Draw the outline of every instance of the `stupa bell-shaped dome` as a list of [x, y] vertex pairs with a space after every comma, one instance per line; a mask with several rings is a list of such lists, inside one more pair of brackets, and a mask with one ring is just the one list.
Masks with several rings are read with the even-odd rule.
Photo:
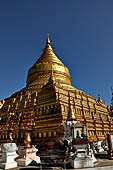
[[27, 86], [37, 85], [41, 85], [41, 86], [45, 85], [48, 81], [50, 77], [51, 73], [52, 73], [55, 79], [55, 81], [63, 84], [67, 84], [71, 85], [71, 81], [69, 71], [66, 66], [62, 63], [54, 53], [54, 52], [50, 43], [49, 36], [48, 37], [46, 43], [46, 45], [43, 53], [40, 57], [30, 69], [29, 68], [27, 79]]

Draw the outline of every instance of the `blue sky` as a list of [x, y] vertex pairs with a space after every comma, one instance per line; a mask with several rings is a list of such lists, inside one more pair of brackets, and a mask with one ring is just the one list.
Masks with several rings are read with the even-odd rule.
[[1, 100], [9, 96], [13, 93], [23, 88], [26, 84], [27, 72], [28, 70], [41, 54], [44, 47], [47, 36], [49, 32], [51, 41], [57, 55], [65, 65], [69, 68], [73, 85], [77, 88], [80, 89], [94, 97], [97, 98], [99, 92], [104, 102], [105, 100], [108, 105], [110, 105], [111, 95], [111, 86], [113, 86], [113, 0], [44, 0], [11, 0], [9, 1], [5, 0], [1, 0], [0, 3], [0, 100]]

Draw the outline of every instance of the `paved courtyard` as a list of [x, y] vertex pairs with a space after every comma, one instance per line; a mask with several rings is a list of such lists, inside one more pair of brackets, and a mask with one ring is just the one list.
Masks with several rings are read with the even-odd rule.
[[[113, 160], [103, 159], [97, 159], [97, 162], [95, 163], [95, 167], [91, 168], [84, 168], [80, 169], [80, 168], [76, 170], [83, 170], [81, 169], [86, 170], [113, 170]], [[33, 170], [31, 169], [36, 170], [63, 170], [63, 168], [59, 167], [45, 167], [39, 168], [39, 166], [28, 166], [26, 167], [19, 167], [11, 169], [9, 170]], [[68, 169], [67, 167], [67, 170], [74, 170], [72, 169]]]

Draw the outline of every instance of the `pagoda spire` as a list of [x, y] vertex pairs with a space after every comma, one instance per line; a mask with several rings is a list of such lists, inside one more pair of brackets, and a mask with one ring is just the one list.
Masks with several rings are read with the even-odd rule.
[[53, 50], [52, 46], [50, 41], [49, 34], [47, 34], [46, 47], [45, 45], [44, 52], [48, 53], [46, 54], [51, 54], [49, 53], [53, 54], [54, 53]]
[[50, 44], [50, 40], [49, 35], [48, 33], [47, 36], [46, 44]]

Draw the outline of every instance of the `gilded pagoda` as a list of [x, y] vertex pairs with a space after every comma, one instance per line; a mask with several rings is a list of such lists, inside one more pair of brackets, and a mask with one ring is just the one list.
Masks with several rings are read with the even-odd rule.
[[55, 145], [62, 138], [64, 134], [64, 124], [70, 116], [75, 117], [79, 121], [87, 126], [88, 132], [88, 138], [89, 142], [102, 141], [106, 139], [106, 134], [113, 131], [113, 126], [112, 109], [104, 103], [99, 95], [97, 101], [95, 98], [76, 88], [71, 85], [71, 79], [70, 74], [68, 69], [58, 58], [55, 54], [52, 47], [48, 36], [46, 43], [43, 53], [30, 69], [29, 69], [26, 82], [26, 87], [15, 93], [11, 96], [1, 101], [0, 102], [0, 143], [9, 142], [10, 138], [10, 134], [12, 134], [13, 141], [19, 144], [23, 144], [25, 137], [25, 132], [28, 131], [31, 133], [32, 144], [35, 144], [39, 146], [44, 146], [51, 147]]

